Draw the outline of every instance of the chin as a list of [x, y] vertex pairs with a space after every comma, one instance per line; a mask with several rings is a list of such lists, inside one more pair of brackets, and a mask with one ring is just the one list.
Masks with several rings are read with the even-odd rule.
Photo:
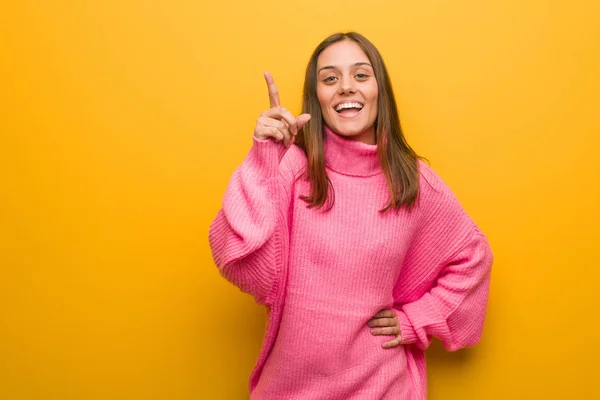
[[359, 126], [351, 126], [337, 125], [333, 125], [335, 126], [330, 126], [332, 130], [342, 136], [349, 137], [358, 136], [362, 135], [368, 131], [369, 131], [369, 128], [363, 125]]
[[352, 137], [361, 135], [363, 132], [364, 131], [356, 130], [333, 130], [337, 133], [342, 136], [347, 137]]

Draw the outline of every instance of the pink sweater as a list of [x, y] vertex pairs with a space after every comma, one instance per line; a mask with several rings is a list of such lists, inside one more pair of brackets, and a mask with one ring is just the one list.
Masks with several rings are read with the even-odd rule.
[[[438, 337], [449, 351], [475, 345], [481, 337], [487, 303], [492, 255], [488, 242], [445, 184], [426, 164], [420, 163], [420, 198], [413, 211], [379, 213], [388, 198], [388, 188], [377, 157], [377, 146], [345, 139], [325, 128], [325, 155], [328, 175], [334, 188], [335, 202], [331, 211], [308, 209], [299, 196], [309, 193], [310, 185], [303, 175], [306, 168], [306, 156], [297, 146], [286, 148], [280, 143], [256, 139], [248, 156], [232, 177], [219, 212], [210, 228], [209, 240], [215, 261], [224, 277], [269, 309], [269, 318], [261, 352], [250, 378], [251, 399], [425, 399], [427, 391], [424, 351], [433, 337]], [[393, 307], [399, 317], [403, 345], [384, 350], [380, 345], [393, 337], [371, 335], [366, 323], [378, 310]]]

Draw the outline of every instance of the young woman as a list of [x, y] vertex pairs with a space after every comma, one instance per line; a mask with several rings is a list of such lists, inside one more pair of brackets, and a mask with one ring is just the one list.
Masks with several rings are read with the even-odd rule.
[[362, 399], [425, 399], [427, 389], [424, 351], [436, 336], [449, 351], [477, 344], [482, 332], [487, 302], [492, 256], [488, 241], [435, 172], [420, 160], [404, 139], [388, 73], [379, 52], [367, 39], [356, 33], [331, 35], [316, 48], [307, 66], [303, 98], [303, 114], [296, 117], [280, 105], [278, 91], [271, 75], [265, 72], [271, 107], [257, 119], [251, 151], [231, 179], [221, 209], [210, 227], [209, 240], [214, 259], [224, 277], [267, 307], [269, 314], [262, 350], [250, 380], [251, 399]]

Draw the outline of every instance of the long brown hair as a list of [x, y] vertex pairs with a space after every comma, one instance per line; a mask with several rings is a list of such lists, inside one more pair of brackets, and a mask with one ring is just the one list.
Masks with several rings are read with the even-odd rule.
[[377, 48], [365, 37], [355, 32], [333, 34], [319, 44], [311, 56], [306, 71], [303, 93], [303, 103], [302, 112], [311, 114], [311, 118], [296, 138], [295, 143], [306, 153], [308, 166], [306, 172], [311, 186], [310, 195], [300, 197], [311, 207], [320, 208], [327, 204], [326, 209], [333, 207], [334, 197], [333, 188], [325, 170], [323, 119], [322, 111], [317, 96], [317, 61], [320, 54], [332, 44], [345, 40], [352, 40], [358, 44], [370, 60], [378, 86], [378, 108], [375, 129], [378, 157], [389, 188], [389, 201], [381, 211], [384, 212], [390, 209], [399, 210], [404, 206], [409, 210], [415, 205], [419, 191], [418, 156], [407, 142], [401, 128], [397, 107], [390, 80], [385, 64]]

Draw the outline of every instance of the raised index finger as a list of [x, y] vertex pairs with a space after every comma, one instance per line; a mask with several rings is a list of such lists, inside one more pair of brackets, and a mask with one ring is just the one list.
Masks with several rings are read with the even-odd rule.
[[276, 85], [272, 76], [269, 72], [264, 72], [264, 76], [268, 87], [270, 103], [270, 107], [272, 108], [276, 108], [280, 106], [280, 102], [278, 90]]

